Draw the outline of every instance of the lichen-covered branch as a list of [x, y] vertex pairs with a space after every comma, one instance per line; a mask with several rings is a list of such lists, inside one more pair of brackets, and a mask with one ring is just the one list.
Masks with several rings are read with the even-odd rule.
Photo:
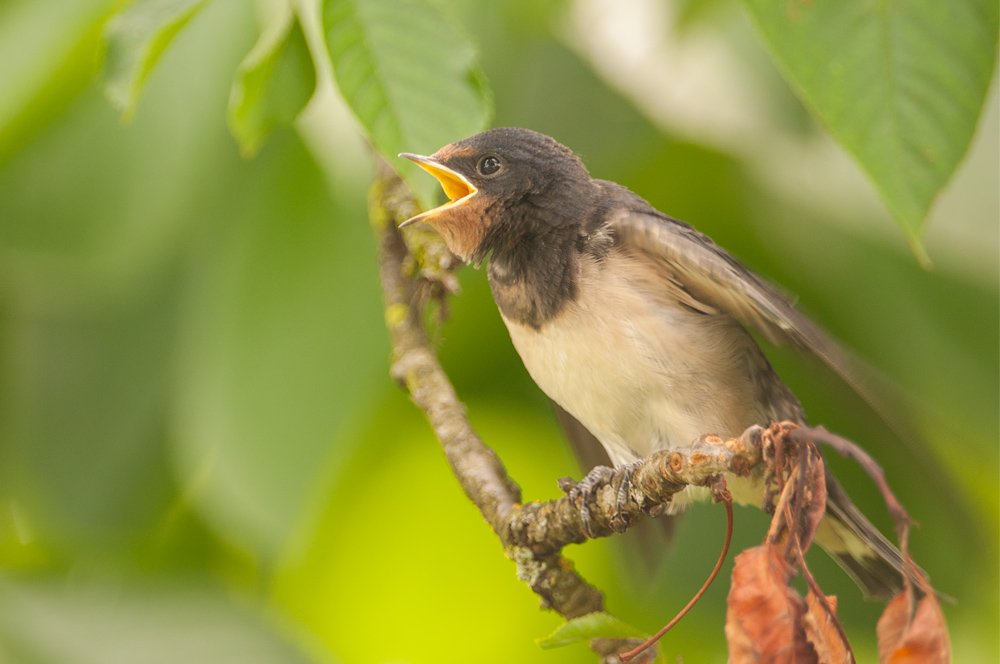
[[414, 401], [426, 414], [466, 494], [477, 506], [498, 533], [512, 509], [520, 500], [520, 489], [508, 475], [494, 451], [485, 445], [473, 430], [466, 417], [464, 408], [428, 343], [422, 320], [422, 310], [418, 305], [418, 281], [404, 273], [408, 250], [395, 226], [414, 210], [412, 197], [399, 179], [388, 174], [376, 179], [370, 194], [370, 217], [376, 230], [380, 257], [380, 279], [384, 291], [386, 323], [392, 337], [392, 376], [408, 389]]
[[[747, 476], [752, 472], [763, 472], [765, 442], [776, 433], [794, 425], [786, 423], [767, 429], [757, 426], [749, 428], [740, 437], [724, 441], [718, 436], [704, 435], [690, 445], [652, 454], [635, 467], [617, 469], [599, 484], [587, 506], [591, 517], [591, 534], [598, 538], [623, 531], [644, 516], [656, 515], [675, 493], [690, 485], [713, 487], [725, 473]], [[553, 501], [523, 505], [516, 508], [507, 524], [506, 541], [511, 544], [530, 548], [539, 555], [559, 550], [566, 545], [585, 541], [587, 537], [582, 522], [580, 501], [568, 495]], [[619, 490], [627, 474], [631, 476], [630, 489], [624, 502], [619, 501]]]

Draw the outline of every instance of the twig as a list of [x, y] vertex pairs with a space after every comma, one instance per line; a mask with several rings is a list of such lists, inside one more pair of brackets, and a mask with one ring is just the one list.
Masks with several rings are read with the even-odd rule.
[[851, 664], [856, 664], [856, 659], [846, 634], [831, 604], [811, 573], [806, 564], [801, 546], [797, 535], [793, 534], [793, 547], [799, 567], [808, 587], [826, 613], [830, 621], [835, 627], [849, 657]]
[[813, 442], [826, 444], [843, 456], [854, 459], [868, 473], [879, 489], [895, 524], [900, 540], [904, 542], [904, 533], [912, 522], [908, 513], [895, 496], [889, 487], [885, 477], [884, 471], [870, 455], [854, 443], [832, 433], [821, 427], [812, 428], [808, 427], [804, 427], [789, 433], [789, 439], [795, 443]]
[[727, 528], [725, 541], [719, 558], [713, 570], [700, 589], [692, 598], [684, 608], [658, 632], [645, 642], [634, 649], [620, 655], [620, 660], [626, 664], [638, 655], [653, 645], [673, 627], [694, 605], [703, 595], [716, 577], [722, 566], [728, 552], [732, 537], [733, 527], [733, 512], [731, 495], [723, 500], [727, 515]]
[[[616, 532], [612, 526], [613, 517], [619, 515], [628, 528], [644, 516], [654, 513], [675, 494], [689, 485], [710, 486], [715, 476], [725, 473], [742, 476], [763, 471], [762, 439], [765, 429], [753, 425], [739, 437], [724, 441], [718, 436], [706, 435], [687, 446], [655, 453], [644, 459], [639, 467], [632, 470], [632, 485], [629, 498], [619, 514], [618, 492], [627, 471], [623, 468], [616, 469], [610, 477], [599, 484], [588, 507], [591, 515], [591, 530], [594, 537], [607, 537]], [[569, 544], [581, 543], [587, 540], [581, 516], [581, 505], [575, 504], [569, 495], [552, 501], [526, 504], [515, 509], [509, 521], [506, 541], [517, 546], [527, 547], [540, 554], [556, 551]], [[784, 423], [771, 428], [780, 430], [795, 425]]]

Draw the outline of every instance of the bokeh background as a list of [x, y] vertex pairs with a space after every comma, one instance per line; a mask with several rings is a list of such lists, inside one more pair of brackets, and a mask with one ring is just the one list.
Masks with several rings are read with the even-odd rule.
[[[131, 122], [125, 125], [102, 94], [96, 57], [102, 22], [119, 3], [108, 0], [0, 1], [0, 660], [20, 663], [231, 662], [592, 662], [584, 645], [543, 652], [533, 643], [560, 623], [516, 577], [493, 534], [463, 495], [425, 421], [387, 375], [389, 357], [364, 192], [373, 170], [369, 148], [328, 78], [293, 127], [278, 130], [254, 159], [243, 159], [225, 124], [232, 73], [257, 38], [263, 3], [213, 0], [176, 38], [151, 76]], [[889, 481], [919, 523], [911, 548], [941, 591], [958, 599], [946, 608], [957, 663], [998, 661], [1000, 513], [1000, 357], [998, 104], [995, 80], [970, 153], [932, 211], [925, 238], [934, 269], [922, 269], [861, 171], [813, 121], [777, 73], [738, 6], [727, 0], [454, 1], [445, 7], [479, 46], [479, 60], [495, 96], [495, 126], [522, 125], [551, 135], [580, 153], [594, 176], [622, 182], [665, 212], [691, 222], [758, 271], [798, 295], [800, 306], [901, 389], [923, 441], [899, 441], [829, 370], [784, 348], [767, 351], [802, 401], [812, 421], [859, 441], [884, 465]], [[581, 476], [544, 398], [525, 373], [495, 310], [482, 269], [459, 273], [463, 290], [435, 341], [473, 422], [532, 500], [557, 497], [556, 477]], [[586, 578], [605, 590], [609, 611], [652, 633], [700, 587], [721, 546], [725, 519], [711, 504], [689, 509], [659, 572], [651, 578], [610, 540], [567, 550]], [[727, 584], [722, 581], [662, 643], [669, 661], [726, 662], [723, 630]], [[875, 660], [874, 627], [882, 605], [863, 602], [850, 580], [819, 550], [808, 559], [824, 590], [839, 596], [839, 612], [861, 662]], [[888, 533], [891, 526], [873, 486], [848, 461], [829, 460], [858, 503]], [[737, 511], [735, 551], [759, 542], [767, 520], [756, 510]]]

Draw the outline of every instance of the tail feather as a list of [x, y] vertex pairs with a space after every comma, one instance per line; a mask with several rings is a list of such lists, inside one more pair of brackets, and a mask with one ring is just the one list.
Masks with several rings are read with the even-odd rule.
[[856, 507], [828, 469], [826, 473], [827, 497], [826, 514], [816, 535], [816, 542], [829, 553], [857, 584], [868, 599], [889, 599], [903, 590], [906, 571], [902, 555]]

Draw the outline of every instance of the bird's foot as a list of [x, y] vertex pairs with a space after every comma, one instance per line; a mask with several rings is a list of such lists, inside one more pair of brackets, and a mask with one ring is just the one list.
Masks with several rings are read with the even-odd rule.
[[574, 503], [581, 501], [580, 512], [584, 533], [589, 538], [594, 538], [591, 515], [589, 504], [596, 496], [597, 488], [609, 482], [615, 471], [611, 467], [600, 465], [595, 467], [578, 483], [568, 477], [558, 479], [559, 488], [566, 493]]
[[626, 510], [632, 486], [631, 479], [634, 471], [642, 465], [642, 460], [612, 469], [607, 466], [596, 466], [578, 483], [567, 477], [558, 480], [560, 489], [567, 493], [574, 503], [580, 500], [580, 513], [584, 532], [588, 538], [594, 538], [590, 502], [595, 499], [598, 488], [611, 482], [616, 473], [622, 473], [622, 480], [617, 492], [615, 510], [611, 517], [610, 526], [617, 533], [625, 532], [628, 525]]
[[618, 533], [624, 533], [628, 526], [628, 521], [625, 516], [632, 486], [632, 475], [644, 462], [644, 460], [639, 460], [616, 468], [624, 473], [617, 495], [616, 502], [616, 508], [611, 520], [611, 528]]

